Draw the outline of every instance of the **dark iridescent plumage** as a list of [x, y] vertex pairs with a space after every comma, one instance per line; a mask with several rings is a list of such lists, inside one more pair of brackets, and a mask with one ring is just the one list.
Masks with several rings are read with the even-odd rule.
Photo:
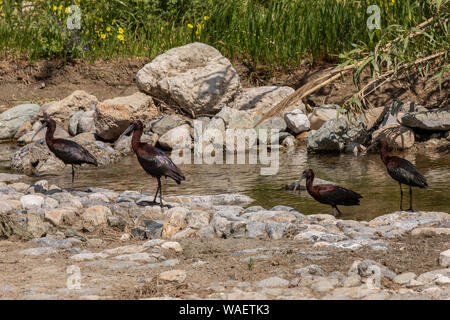
[[335, 215], [335, 208], [340, 215], [341, 213], [337, 206], [339, 205], [350, 206], [357, 205], [361, 204], [359, 199], [363, 197], [355, 192], [351, 190], [338, 186], [327, 184], [323, 184], [313, 185], [314, 177], [314, 172], [310, 169], [308, 169], [303, 172], [302, 179], [306, 177], [306, 187], [309, 194], [318, 202], [332, 206], [333, 210], [333, 215]]
[[52, 118], [48, 118], [43, 121], [43, 126], [37, 131], [35, 135], [41, 130], [47, 126], [47, 130], [45, 140], [48, 147], [55, 155], [58, 158], [66, 164], [72, 165], [72, 188], [73, 190], [74, 178], [75, 174], [74, 165], [80, 165], [84, 163], [91, 164], [97, 166], [98, 164], [96, 158], [91, 154], [84, 148], [75, 142], [70, 140], [62, 139], [55, 139], [54, 135], [56, 128], [56, 123]]
[[134, 131], [132, 138], [132, 147], [137, 156], [139, 163], [146, 172], [158, 180], [158, 187], [154, 199], [155, 204], [158, 193], [159, 191], [160, 197], [160, 204], [162, 207], [162, 196], [161, 177], [170, 177], [178, 184], [185, 179], [185, 178], [181, 171], [163, 151], [146, 143], [140, 141], [143, 131], [143, 125], [141, 121], [135, 120], [130, 126], [122, 135], [128, 134], [130, 131]]
[[412, 186], [422, 188], [426, 188], [428, 185], [426, 179], [417, 169], [412, 163], [405, 159], [395, 156], [388, 156], [388, 145], [385, 139], [380, 139], [377, 143], [380, 147], [380, 156], [387, 169], [388, 174], [395, 180], [399, 182], [401, 194], [400, 210], [403, 210], [402, 205], [403, 193], [401, 184], [405, 184], [410, 186], [410, 206], [409, 211], [413, 211], [412, 204]]

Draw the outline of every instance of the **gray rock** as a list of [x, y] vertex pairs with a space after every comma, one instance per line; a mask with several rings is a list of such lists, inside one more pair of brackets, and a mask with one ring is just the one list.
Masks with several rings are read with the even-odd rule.
[[297, 109], [293, 110], [293, 111], [285, 113], [284, 118], [285, 121], [289, 130], [291, 130], [293, 133], [298, 134], [302, 132], [307, 131], [310, 129], [310, 123], [308, 118], [301, 110]]
[[443, 267], [449, 267], [450, 265], [450, 249], [447, 250], [442, 252], [441, 252], [439, 256], [439, 264]]
[[170, 104], [177, 105], [186, 110], [190, 114], [193, 110], [196, 115], [204, 113], [215, 114], [224, 106], [234, 100], [240, 89], [240, 82], [239, 77], [229, 60], [222, 56], [218, 50], [206, 44], [195, 42], [184, 46], [173, 48], [158, 56], [140, 70], [135, 77], [139, 89]]
[[270, 239], [275, 240], [281, 239], [288, 224], [286, 223], [284, 223], [270, 222], [266, 224], [266, 231]]
[[294, 273], [301, 276], [306, 275], [314, 275], [323, 276], [324, 274], [324, 273], [321, 267], [317, 265], [312, 264], [307, 266], [294, 270]]
[[68, 130], [69, 134], [73, 136], [77, 135], [78, 131], [78, 123], [80, 118], [84, 113], [86, 111], [81, 110], [76, 112], [70, 117]]
[[289, 283], [289, 281], [281, 278], [279, 277], [269, 277], [271, 278], [267, 278], [256, 283], [256, 286], [261, 287], [267, 288], [280, 287], [288, 287]]
[[262, 222], [256, 221], [249, 221], [247, 224], [247, 229], [246, 234], [247, 238], [265, 238], [267, 233], [266, 232], [266, 224]]
[[368, 276], [372, 273], [368, 272], [368, 268], [373, 265], [377, 266], [379, 267], [381, 272], [381, 276], [385, 277], [391, 280], [393, 280], [397, 275], [386, 267], [382, 265], [375, 261], [368, 259], [366, 259], [359, 263], [357, 267], [358, 269], [358, 274], [362, 276]]
[[130, 231], [130, 234], [135, 238], [140, 240], [144, 240], [148, 238], [147, 232], [146, 228], [138, 226], [136, 227], [132, 227]]
[[407, 284], [412, 280], [416, 278], [416, 274], [411, 272], [406, 272], [408, 273], [404, 273], [397, 275], [398, 276], [394, 277], [393, 282], [399, 284], [404, 285], [402, 284]]
[[37, 248], [33, 248], [22, 250], [18, 253], [20, 253], [24, 255], [29, 255], [33, 256], [46, 255], [54, 254], [58, 253], [58, 250], [54, 248], [48, 247], [39, 247]]
[[307, 142], [307, 150], [315, 152], [341, 152], [345, 150], [345, 145], [351, 142], [364, 143], [367, 137], [366, 124], [359, 118], [353, 118], [349, 124], [347, 117], [341, 117], [338, 119], [333, 119], [329, 120], [321, 126], [321, 128], [308, 135]]
[[30, 241], [30, 242], [38, 244], [40, 247], [44, 247], [63, 248], [69, 248], [73, 245], [67, 240], [59, 240], [47, 237], [43, 237], [41, 238], [37, 238]]
[[181, 149], [191, 149], [192, 145], [192, 140], [190, 132], [190, 127], [188, 124], [184, 124], [184, 125], [174, 128], [168, 131], [163, 135], [159, 138], [158, 142], [161, 147], [166, 150]]
[[163, 225], [163, 221], [157, 221], [149, 219], [145, 219], [143, 220], [146, 230], [147, 236], [150, 238], [160, 238], [162, 233]]
[[77, 122], [77, 128], [76, 130], [77, 134], [82, 133], [96, 133], [96, 130], [94, 118], [95, 111], [94, 110], [90, 110], [83, 113], [80, 117]]
[[22, 104], [9, 109], [4, 112], [0, 114], [0, 139], [9, 139], [14, 137], [18, 130], [24, 123], [28, 121], [33, 122], [38, 119], [39, 106], [35, 104]]
[[430, 111], [420, 112], [410, 112], [405, 114], [401, 119], [402, 124], [408, 127], [421, 129], [425, 130], [436, 131], [446, 131], [450, 130], [450, 108], [446, 108], [444, 109], [438, 109]]
[[186, 123], [186, 119], [185, 121], [181, 116], [177, 115], [167, 115], [151, 122], [150, 125], [150, 130], [154, 133], [158, 134], [160, 136], [164, 135], [167, 132], [172, 129], [180, 126]]

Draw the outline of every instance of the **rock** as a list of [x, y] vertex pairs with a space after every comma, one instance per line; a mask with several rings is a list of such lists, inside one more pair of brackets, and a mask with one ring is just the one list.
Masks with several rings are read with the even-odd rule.
[[106, 225], [107, 223], [107, 216], [112, 214], [110, 209], [104, 206], [100, 205], [96, 205], [89, 208], [85, 210], [85, 211], [81, 216], [81, 217], [85, 224], [88, 229], [92, 227], [95, 227], [101, 225]]
[[402, 123], [399, 121], [405, 113], [420, 111], [426, 111], [427, 109], [422, 106], [418, 105], [413, 102], [409, 102], [403, 103], [400, 101], [394, 101], [389, 105], [385, 107], [383, 120], [380, 125], [380, 129], [385, 126], [394, 124], [398, 125]]
[[[132, 137], [131, 135], [129, 136], [124, 136], [116, 141], [114, 144], [114, 149], [123, 154], [128, 154], [133, 152], [131, 145], [131, 141]], [[144, 133], [141, 137], [141, 142], [147, 143], [153, 146], [155, 146], [158, 140], [158, 134], [153, 134], [149, 135]]]
[[307, 140], [307, 147], [308, 151], [319, 152], [341, 152], [345, 150], [345, 145], [354, 142], [363, 144], [367, 136], [367, 133], [365, 125], [359, 117], [351, 120], [349, 124], [347, 117], [341, 117], [338, 119], [329, 120], [321, 126], [322, 127], [313, 133], [309, 134]]
[[439, 256], [439, 264], [444, 267], [449, 267], [450, 265], [450, 249], [447, 250], [442, 252], [441, 252]]
[[266, 224], [266, 231], [270, 239], [275, 240], [281, 239], [283, 236], [284, 230], [286, 229], [287, 225], [287, 223], [280, 223], [274, 222], [270, 222]]
[[411, 272], [408, 272], [397, 275], [398, 276], [394, 277], [393, 282], [402, 285], [407, 284], [412, 280], [416, 278], [416, 274]]
[[247, 223], [246, 232], [246, 236], [249, 238], [265, 238], [267, 233], [266, 232], [266, 224], [262, 222], [256, 221], [250, 221]]
[[401, 124], [407, 127], [433, 131], [446, 131], [450, 130], [450, 108], [443, 108], [429, 111], [421, 112], [411, 112], [407, 113], [401, 117]]
[[81, 110], [76, 112], [70, 117], [68, 129], [69, 134], [73, 136], [77, 135], [78, 131], [78, 124], [79, 120], [84, 113], [86, 111]]
[[132, 227], [130, 231], [131, 236], [139, 240], [144, 240], [148, 238], [147, 229], [143, 227], [139, 226], [135, 227]]
[[39, 114], [40, 117], [45, 118], [50, 117], [60, 122], [65, 130], [68, 130], [69, 122], [70, 117], [76, 112], [81, 110], [88, 111], [99, 102], [96, 97], [85, 92], [81, 90], [75, 90], [72, 94], [65, 98], [59, 101], [47, 103], [41, 107]]
[[221, 238], [229, 238], [231, 234], [231, 222], [229, 221], [225, 218], [218, 216], [217, 216], [213, 218], [212, 223], [212, 227], [213, 227], [216, 234]]
[[191, 149], [192, 145], [192, 141], [190, 131], [190, 126], [187, 124], [174, 128], [170, 130], [160, 137], [158, 141], [159, 145], [164, 149], [168, 150], [177, 149]]
[[94, 115], [94, 119], [97, 135], [105, 140], [116, 140], [129, 125], [132, 119], [139, 119], [145, 123], [155, 117], [159, 113], [151, 97], [141, 92], [138, 92], [133, 95], [106, 100], [98, 104]]
[[[39, 141], [44, 144], [45, 144], [44, 138], [46, 133], [46, 129], [45, 129], [41, 131], [36, 135], [35, 135], [37, 131], [43, 126], [39, 123], [41, 122], [36, 122], [36, 126], [37, 127], [33, 126], [33, 130], [25, 134], [21, 137], [18, 139], [18, 143], [21, 144], [27, 144], [35, 141]], [[56, 122], [56, 129], [54, 135], [55, 138], [69, 138], [70, 136], [68, 132], [62, 128], [60, 124]]]
[[372, 141], [375, 141], [383, 137], [391, 147], [395, 148], [400, 149], [407, 149], [413, 146], [415, 141], [414, 132], [410, 129], [406, 127], [393, 123], [382, 127], [379, 129], [373, 132], [372, 137]]
[[424, 227], [420, 227], [412, 230], [411, 233], [412, 236], [416, 236], [429, 235], [427, 236], [439, 235], [443, 234], [444, 235], [450, 235], [450, 228], [444, 228]]
[[368, 276], [372, 274], [368, 271], [369, 267], [374, 265], [380, 268], [381, 276], [389, 279], [392, 280], [397, 276], [394, 272], [390, 270], [386, 267], [372, 260], [366, 259], [364, 260], [358, 264], [358, 274], [362, 276]]
[[20, 181], [24, 181], [25, 177], [24, 175], [14, 174], [4, 173], [0, 173], [0, 182], [5, 183], [12, 183]]
[[174, 250], [176, 252], [182, 252], [183, 250], [181, 246], [178, 242], [171, 241], [167, 241], [167, 242], [162, 243], [161, 248], [169, 250]]
[[323, 276], [324, 274], [324, 273], [321, 267], [317, 265], [312, 264], [298, 269], [294, 270], [294, 273], [301, 276], [306, 275], [312, 275]]
[[90, 253], [82, 253], [76, 254], [70, 257], [70, 259], [80, 262], [83, 261], [88, 261], [93, 260], [104, 259], [108, 257], [108, 255], [104, 253], [92, 253], [88, 252]]
[[321, 280], [314, 282], [311, 286], [312, 291], [317, 294], [323, 294], [332, 290], [336, 285], [335, 281], [333, 281], [329, 279], [325, 279]]
[[159, 274], [158, 279], [160, 280], [167, 281], [171, 281], [175, 282], [182, 283], [186, 280], [186, 271], [184, 270], [169, 270], [171, 271], [166, 271]]
[[195, 42], [184, 46], [173, 48], [158, 56], [137, 72], [136, 82], [139, 89], [170, 104], [178, 105], [189, 113], [193, 111], [196, 115], [204, 113], [216, 114], [224, 106], [233, 101], [240, 90], [240, 82], [239, 77], [229, 60], [222, 56], [218, 50], [206, 44]]
[[35, 256], [44, 255], [57, 254], [58, 252], [58, 250], [54, 248], [48, 247], [40, 247], [36, 248], [32, 248], [19, 251], [20, 254], [27, 255]]
[[256, 285], [258, 287], [270, 288], [277, 287], [288, 287], [289, 283], [289, 281], [279, 277], [272, 277], [256, 282], [255, 286]]
[[0, 139], [8, 139], [13, 138], [18, 131], [21, 126], [28, 121], [33, 122], [37, 120], [39, 111], [39, 106], [35, 104], [22, 104], [9, 109], [0, 114]]
[[184, 120], [181, 116], [177, 115], [166, 115], [164, 116], [151, 122], [150, 124], [150, 128], [151, 132], [155, 133], [161, 136], [170, 130], [180, 126], [184, 124], [186, 124], [186, 120]]
[[76, 130], [77, 134], [84, 133], [96, 133], [95, 121], [94, 120], [95, 110], [91, 110], [83, 113], [80, 117], [77, 122], [77, 128]]
[[289, 130], [291, 130], [293, 133], [298, 134], [302, 132], [307, 131], [310, 129], [310, 123], [308, 118], [301, 110], [297, 109], [293, 110], [293, 111], [285, 113], [284, 118], [285, 121]]
[[72, 140], [81, 145], [87, 145], [91, 143], [95, 143], [96, 141], [95, 135], [93, 133], [85, 132], [83, 133], [81, 133], [72, 138]]
[[58, 226], [62, 224], [63, 220], [66, 210], [50, 210], [45, 212], [45, 220], [46, 220], [52, 223], [53, 225]]
[[27, 218], [27, 231], [31, 233], [34, 237], [40, 237], [44, 236], [47, 232], [48, 228], [47, 227], [43, 222], [39, 215], [38, 214], [28, 213]]
[[361, 276], [357, 274], [353, 274], [344, 279], [343, 283], [343, 287], [356, 287], [361, 285]]
[[[246, 89], [238, 96], [236, 98], [234, 102], [231, 106], [236, 109], [241, 110], [248, 111], [255, 123], [264, 115], [285, 98], [296, 91], [293, 88], [285, 86], [262, 86], [260, 87]], [[300, 101], [288, 107], [284, 112], [292, 111], [299, 108], [302, 112], [306, 112], [306, 106]]]
[[147, 234], [151, 236], [150, 237], [154, 238], [158, 238], [162, 236], [163, 225], [163, 221], [156, 221], [148, 219], [145, 219], [144, 222]]
[[14, 136], [14, 139], [19, 139], [24, 135], [32, 131], [32, 125], [30, 121], [27, 121], [21, 125]]
[[43, 237], [41, 238], [37, 238], [30, 241], [30, 242], [38, 244], [40, 247], [44, 247], [63, 248], [69, 248], [73, 245], [67, 240], [59, 240], [47, 237]]
[[366, 111], [364, 115], [364, 121], [366, 125], [367, 129], [367, 131], [370, 131], [376, 127], [381, 123], [385, 116], [388, 110], [388, 108], [382, 107], [378, 107], [376, 108], [372, 108]]
[[166, 211], [165, 215], [166, 217], [166, 222], [163, 227], [162, 232], [162, 237], [167, 238], [171, 238], [175, 234], [186, 227], [186, 220], [188, 209], [180, 207], [175, 207]]
[[194, 229], [199, 229], [203, 227], [208, 226], [210, 217], [208, 212], [197, 210], [192, 210], [187, 214], [186, 219], [187, 226]]
[[338, 115], [337, 110], [338, 105], [322, 105], [322, 106], [314, 108], [313, 108], [312, 112], [308, 115], [308, 119], [310, 123], [310, 129], [313, 130], [317, 130], [321, 128], [323, 124], [329, 120], [334, 119], [336, 119]]
[[25, 195], [20, 198], [21, 205], [22, 203], [22, 208], [26, 210], [37, 209], [41, 208], [42, 207], [44, 203], [44, 199], [42, 196], [36, 195]]

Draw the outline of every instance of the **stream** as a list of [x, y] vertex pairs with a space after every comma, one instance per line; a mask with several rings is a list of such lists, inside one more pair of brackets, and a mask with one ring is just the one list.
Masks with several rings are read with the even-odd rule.
[[[293, 207], [303, 214], [331, 213], [331, 207], [316, 202], [303, 190], [296, 194], [283, 189], [284, 185], [297, 179], [307, 167], [313, 169], [317, 177], [333, 182], [359, 193], [363, 196], [360, 206], [340, 207], [344, 219], [369, 220], [377, 216], [398, 210], [400, 198], [399, 185], [388, 174], [378, 154], [369, 154], [365, 156], [356, 156], [352, 154], [331, 155], [327, 154], [307, 154], [306, 150], [297, 150], [290, 153], [280, 153], [280, 166], [277, 174], [270, 176], [260, 176], [261, 165], [206, 165], [179, 165], [187, 179], [178, 185], [170, 179], [163, 179], [163, 195], [195, 194], [200, 195], [226, 193], [243, 193], [255, 199], [254, 205], [260, 205], [266, 208], [270, 208], [276, 205], [285, 205]], [[427, 189], [413, 188], [414, 210], [449, 212], [450, 176], [450, 156], [431, 152], [423, 154], [407, 152], [394, 153], [412, 162], [427, 179], [429, 185]], [[100, 187], [117, 191], [132, 190], [142, 191], [153, 195], [157, 184], [156, 180], [145, 174], [134, 155], [130, 155], [107, 167], [98, 168], [92, 167], [76, 170], [75, 188]], [[27, 182], [33, 182], [44, 179], [61, 187], [70, 187], [71, 175], [70, 165], [65, 170], [56, 174], [29, 177]], [[0, 146], [0, 172], [12, 173], [9, 167], [10, 156], [19, 148], [15, 144], [7, 143]], [[404, 196], [404, 208], [409, 208], [409, 186], [403, 186]]]

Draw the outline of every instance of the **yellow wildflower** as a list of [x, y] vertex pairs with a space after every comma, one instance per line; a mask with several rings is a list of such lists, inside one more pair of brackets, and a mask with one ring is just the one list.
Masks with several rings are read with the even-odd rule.
[[101, 17], [99, 18], [98, 19], [99, 22], [103, 22], [103, 20]]
[[62, 11], [63, 7], [61, 4], [58, 9], [60, 11]]
[[187, 26], [191, 29], [193, 28], [193, 25], [189, 23]]
[[67, 13], [70, 11], [70, 7], [66, 7], [64, 12]]
[[111, 30], [110, 26], [109, 28], [108, 26], [106, 29], [107, 32], [110, 32]]
[[57, 10], [57, 6], [56, 5], [53, 7], [53, 11], [56, 11]]
[[118, 34], [120, 35], [117, 35], [117, 39], [121, 40], [119, 41], [124, 41], [124, 36], [122, 34]]
[[2, 12], [0, 15], [3, 17], [5, 17], [5, 13]]
[[101, 37], [103, 39], [107, 38], [106, 37], [106, 34], [103, 34], [102, 32]]
[[204, 19], [205, 21], [209, 19], [209, 17], [208, 16], [204, 16]]
[[120, 26], [118, 29], [118, 33], [121, 34], [125, 33], [124, 32], [124, 31]]

